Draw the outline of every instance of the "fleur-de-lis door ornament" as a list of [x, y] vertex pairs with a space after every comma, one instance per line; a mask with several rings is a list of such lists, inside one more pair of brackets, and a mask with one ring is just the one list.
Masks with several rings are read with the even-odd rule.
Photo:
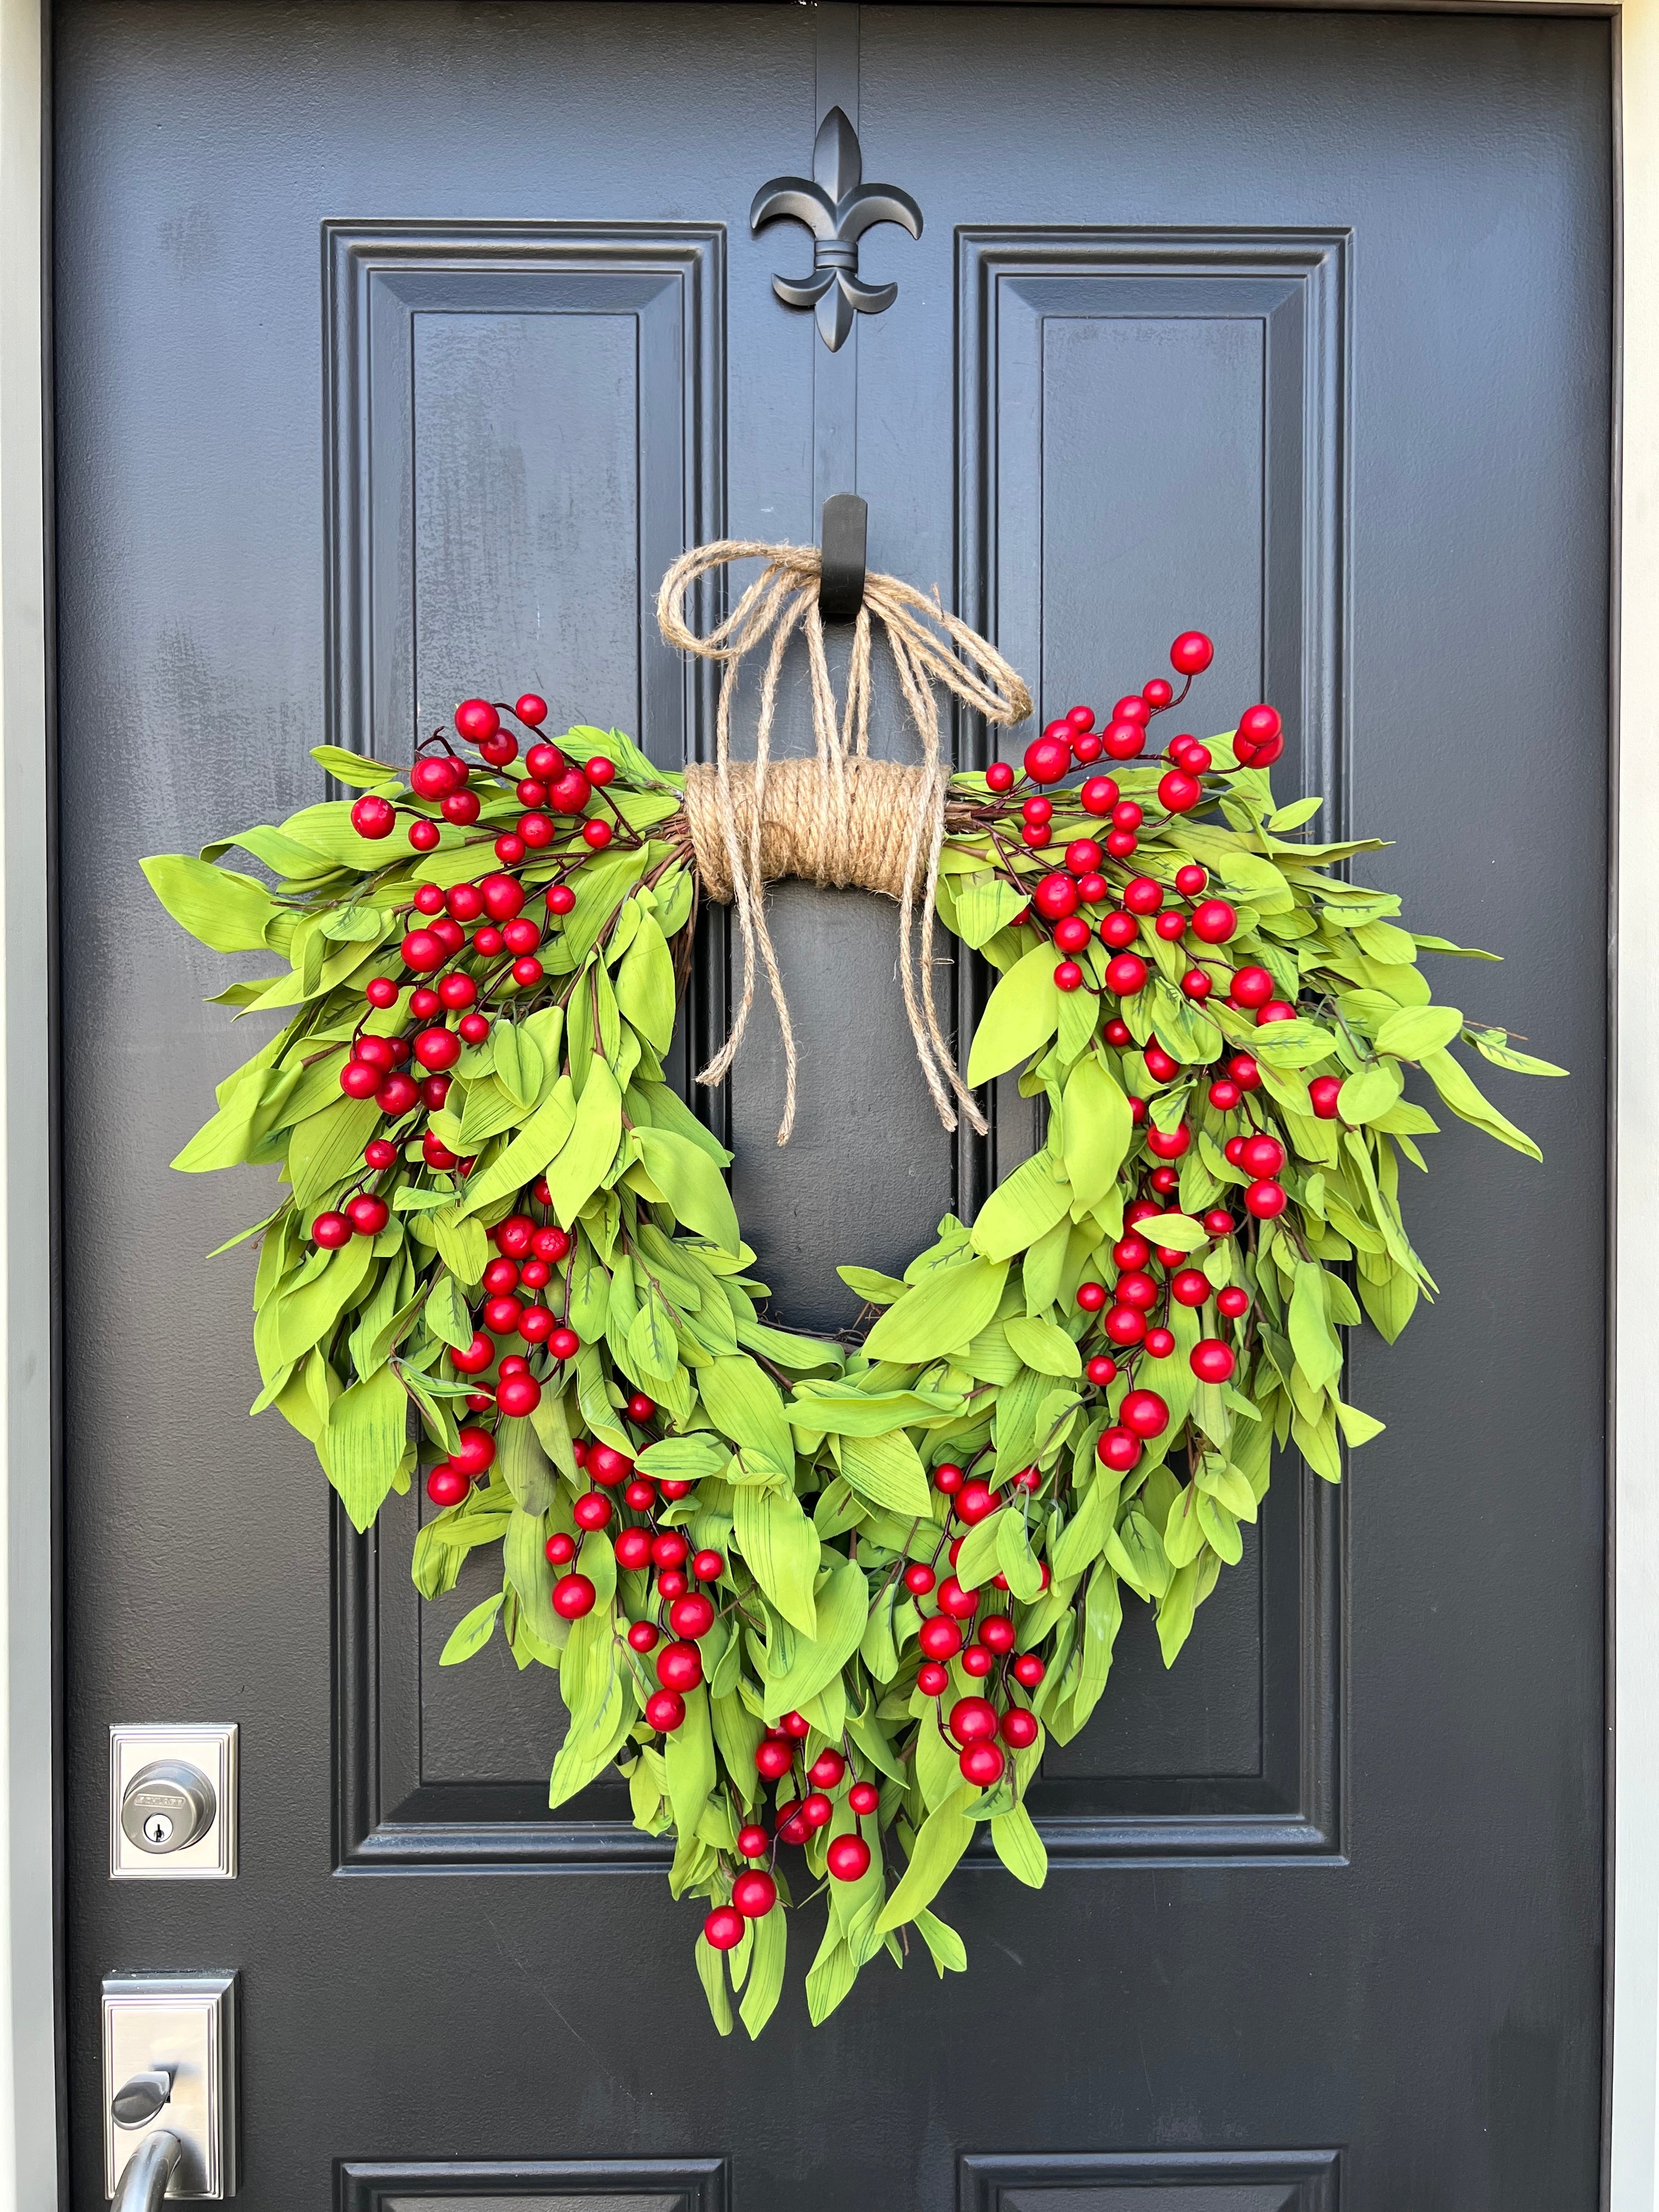
[[876, 222], [894, 222], [918, 240], [922, 231], [922, 212], [910, 195], [890, 185], [863, 185], [861, 152], [856, 131], [844, 112], [836, 106], [824, 118], [814, 142], [813, 179], [776, 177], [761, 188], [751, 207], [751, 231], [779, 217], [793, 217], [806, 225], [815, 240], [812, 275], [799, 279], [774, 276], [774, 290], [781, 301], [799, 308], [815, 308], [818, 332], [830, 350], [838, 350], [852, 331], [854, 313], [874, 314], [884, 311], [896, 297], [897, 284], [868, 285], [858, 275], [859, 240]]

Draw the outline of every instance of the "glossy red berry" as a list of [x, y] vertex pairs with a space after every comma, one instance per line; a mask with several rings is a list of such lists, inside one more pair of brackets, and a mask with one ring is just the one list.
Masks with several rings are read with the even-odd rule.
[[1084, 811], [1097, 818], [1109, 816], [1119, 798], [1119, 787], [1110, 776], [1101, 776], [1090, 779], [1084, 783], [1079, 796]]
[[1178, 673], [1189, 677], [1203, 672], [1211, 665], [1214, 648], [1212, 641], [1205, 634], [1194, 630], [1181, 634], [1172, 643], [1170, 653], [1171, 665]]
[[1169, 1424], [1169, 1407], [1158, 1394], [1149, 1390], [1134, 1390], [1127, 1395], [1120, 1409], [1120, 1420], [1136, 1437], [1149, 1438], [1162, 1433]]
[[1333, 1075], [1316, 1079], [1309, 1084], [1310, 1102], [1314, 1116], [1326, 1120], [1333, 1120], [1338, 1118], [1340, 1093], [1341, 1089], [1341, 1080]]
[[343, 1212], [327, 1211], [317, 1215], [312, 1224], [313, 1241], [321, 1249], [331, 1250], [340, 1249], [350, 1241], [353, 1231], [351, 1221]]
[[1188, 862], [1177, 870], [1175, 878], [1176, 888], [1182, 896], [1190, 898], [1200, 894], [1207, 886], [1208, 878], [1207, 870], [1196, 864]]
[[1257, 1012], [1255, 1019], [1257, 1027], [1292, 1021], [1297, 1018], [1296, 1009], [1289, 1001], [1273, 998]]
[[1107, 1387], [1115, 1380], [1118, 1370], [1116, 1362], [1107, 1355], [1096, 1355], [1086, 1363], [1085, 1374], [1090, 1383], [1098, 1388]]
[[1243, 1091], [1253, 1091], [1260, 1087], [1261, 1079], [1258, 1064], [1251, 1055], [1241, 1054], [1234, 1056], [1227, 1064], [1227, 1075]]
[[940, 1613], [924, 1621], [919, 1633], [920, 1648], [927, 1658], [944, 1662], [954, 1657], [962, 1649], [963, 1638], [956, 1621]]
[[989, 1486], [981, 1480], [975, 1479], [965, 1482], [957, 1494], [955, 1510], [960, 1518], [971, 1525], [983, 1519], [996, 1510], [998, 1502]]
[[1184, 1123], [1170, 1131], [1163, 1131], [1154, 1127], [1147, 1130], [1146, 1141], [1148, 1150], [1157, 1158], [1163, 1160], [1172, 1160], [1181, 1158], [1188, 1149], [1191, 1140], [1190, 1131]]
[[843, 1755], [832, 1748], [825, 1748], [808, 1769], [808, 1779], [817, 1790], [830, 1790], [837, 1787], [845, 1776], [847, 1764]]
[[1266, 1220], [1275, 1218], [1283, 1212], [1288, 1201], [1283, 1186], [1273, 1180], [1262, 1179], [1252, 1182], [1244, 1192], [1244, 1203], [1247, 1210], [1256, 1218]]
[[917, 1688], [927, 1697], [936, 1698], [941, 1696], [949, 1686], [950, 1679], [948, 1668], [939, 1662], [930, 1661], [923, 1663], [917, 1671]]
[[1147, 1329], [1144, 1340], [1145, 1350], [1149, 1358], [1161, 1360], [1170, 1358], [1175, 1348], [1175, 1339], [1170, 1330], [1162, 1327], [1154, 1327]]
[[987, 1699], [977, 1697], [965, 1697], [954, 1703], [947, 1719], [951, 1732], [960, 1745], [993, 1741], [997, 1734], [998, 1717], [994, 1709]]
[[794, 1754], [787, 1741], [768, 1737], [756, 1747], [755, 1760], [757, 1771], [767, 1779], [779, 1780], [791, 1770]]
[[562, 1362], [574, 1358], [580, 1348], [580, 1340], [575, 1332], [566, 1326], [554, 1330], [548, 1340], [548, 1350], [555, 1359]]
[[1232, 977], [1230, 995], [1236, 1006], [1255, 1010], [1274, 996], [1275, 986], [1270, 972], [1260, 965], [1250, 964], [1239, 969]]
[[[732, 1884], [732, 1905], [747, 1919], [763, 1918], [773, 1910], [777, 1899], [777, 1885], [770, 1875], [760, 1870], [750, 1870], [738, 1875]], [[763, 1831], [745, 1829], [739, 1833], [738, 1844], [741, 1850], [743, 1836], [758, 1835], [762, 1840], [750, 1855], [759, 1856], [766, 1848]]]
[[983, 1643], [976, 1641], [968, 1644], [959, 1656], [958, 1664], [965, 1674], [973, 1678], [983, 1678], [989, 1675], [995, 1664], [994, 1654]]
[[527, 1373], [503, 1378], [497, 1387], [496, 1401], [501, 1412], [510, 1418], [519, 1419], [527, 1417], [539, 1406], [543, 1394], [540, 1383]]
[[1103, 1324], [1103, 1331], [1109, 1341], [1121, 1348], [1127, 1348], [1140, 1342], [1144, 1337], [1146, 1324], [1141, 1312], [1133, 1307], [1121, 1304], [1113, 1306], [1108, 1312]]
[[1012, 1649], [1015, 1635], [1015, 1628], [1012, 1616], [1007, 1613], [993, 1613], [981, 1625], [979, 1641], [994, 1653], [1002, 1655]]
[[553, 1609], [563, 1619], [573, 1620], [581, 1618], [592, 1610], [596, 1600], [595, 1586], [588, 1577], [580, 1573], [573, 1572], [562, 1577], [555, 1584], [551, 1595]]
[[366, 793], [355, 803], [350, 812], [351, 825], [360, 836], [378, 842], [389, 836], [395, 825], [396, 810], [389, 800], [377, 793]]
[[1028, 744], [1023, 757], [1025, 771], [1036, 783], [1056, 782], [1067, 773], [1072, 764], [1069, 733], [1065, 737], [1044, 735]]
[[1108, 988], [1115, 994], [1123, 997], [1135, 995], [1145, 987], [1148, 973], [1146, 962], [1139, 956], [1129, 952], [1121, 952], [1107, 963], [1104, 979]]
[[1205, 1339], [1194, 1346], [1189, 1356], [1189, 1364], [1194, 1373], [1201, 1382], [1212, 1384], [1225, 1383], [1234, 1373], [1237, 1363], [1232, 1349], [1219, 1339]]
[[1039, 1725], [1033, 1713], [1022, 1707], [1012, 1707], [1002, 1717], [1000, 1731], [1003, 1741], [1012, 1748], [1021, 1749], [1029, 1747], [1036, 1742], [1039, 1733]]
[[1158, 796], [1160, 803], [1169, 813], [1178, 814], [1191, 811], [1200, 804], [1204, 795], [1201, 782], [1186, 768], [1177, 768], [1168, 772], [1161, 778], [1158, 787]]
[[567, 1532], [557, 1532], [548, 1538], [544, 1548], [545, 1555], [550, 1563], [555, 1565], [565, 1565], [574, 1559], [576, 1551], [575, 1541]]
[[595, 1491], [584, 1493], [576, 1498], [572, 1510], [574, 1517], [580, 1528], [588, 1530], [602, 1528], [610, 1520], [612, 1509], [611, 1501], [603, 1492]]
[[1219, 1291], [1217, 1297], [1218, 1309], [1224, 1316], [1231, 1319], [1239, 1319], [1248, 1311], [1250, 1304], [1249, 1294], [1241, 1285], [1230, 1285]]
[[958, 1763], [965, 1780], [981, 1787], [990, 1787], [1000, 1779], [1005, 1767], [1004, 1753], [994, 1743], [975, 1743], [961, 1753]]
[[1192, 912], [1192, 927], [1194, 934], [1205, 942], [1213, 944], [1225, 942], [1235, 933], [1237, 925], [1237, 913], [1229, 902], [1220, 899], [1208, 899], [1201, 902]]
[[997, 793], [1005, 793], [1011, 788], [1014, 780], [1014, 770], [1010, 763], [1000, 761], [990, 763], [986, 771], [986, 781], [988, 790]]
[[904, 1571], [903, 1580], [906, 1589], [914, 1595], [925, 1595], [934, 1589], [936, 1583], [935, 1571], [927, 1562], [916, 1561], [908, 1565]]
[[1273, 1137], [1264, 1134], [1258, 1134], [1245, 1139], [1238, 1163], [1252, 1178], [1276, 1176], [1283, 1166], [1286, 1157], [1284, 1146]]
[[879, 1790], [876, 1785], [866, 1781], [854, 1783], [848, 1793], [848, 1806], [856, 1815], [866, 1816], [876, 1813], [879, 1803]]
[[696, 1687], [704, 1680], [701, 1656], [694, 1644], [678, 1640], [664, 1646], [656, 1656], [654, 1663], [659, 1680], [664, 1687], [684, 1692]]

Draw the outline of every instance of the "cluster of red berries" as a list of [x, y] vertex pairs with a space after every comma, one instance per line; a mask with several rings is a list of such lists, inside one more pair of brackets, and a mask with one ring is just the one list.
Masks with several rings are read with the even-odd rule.
[[[514, 828], [495, 839], [495, 853], [503, 865], [516, 865], [530, 850], [551, 845], [559, 830], [551, 816], [583, 817], [595, 788], [602, 789], [614, 780], [614, 765], [601, 756], [580, 766], [568, 761], [558, 747], [544, 740], [531, 744], [523, 764], [528, 774], [516, 784], [516, 798], [526, 810]], [[471, 767], [437, 732], [434, 739], [443, 750], [422, 755], [410, 770], [409, 788], [418, 798], [436, 805], [443, 820], [457, 827], [470, 827], [478, 821], [483, 801], [469, 787]], [[490, 769], [503, 772], [519, 755], [518, 739], [502, 727], [498, 706], [477, 697], [465, 702], [456, 709], [455, 727], [460, 738], [475, 745]], [[359, 836], [377, 842], [392, 835], [398, 818], [398, 806], [380, 793], [370, 792], [355, 802], [350, 819]], [[434, 849], [441, 840], [439, 824], [426, 814], [416, 812], [406, 832], [410, 847], [422, 853]], [[527, 729], [538, 729], [550, 710], [538, 695], [526, 694], [509, 709]], [[588, 849], [602, 850], [616, 835], [612, 823], [598, 815], [584, 821], [580, 836]]]
[[[1176, 869], [1172, 888], [1185, 905], [1165, 907], [1166, 887], [1149, 874], [1135, 874], [1122, 885], [1118, 904], [1094, 924], [1082, 909], [1105, 905], [1112, 894], [1102, 872], [1102, 848], [1091, 838], [1079, 838], [1066, 845], [1062, 868], [1042, 877], [1032, 890], [1030, 905], [1015, 921], [1028, 924], [1035, 915], [1051, 926], [1054, 946], [1066, 956], [1054, 971], [1056, 988], [1071, 992], [1085, 986], [1085, 972], [1075, 957], [1095, 934], [1111, 954], [1104, 970], [1105, 988], [1118, 998], [1135, 996], [1145, 986], [1150, 972], [1147, 961], [1131, 949], [1146, 923], [1164, 942], [1178, 943], [1188, 932], [1206, 947], [1225, 944], [1237, 930], [1237, 912], [1226, 899], [1203, 896], [1208, 884], [1207, 871], [1193, 862]], [[1224, 977], [1205, 968], [1200, 953], [1181, 982], [1183, 994], [1196, 1002], [1206, 1000]], [[1086, 807], [1091, 786], [1084, 786], [1083, 798]]]
[[[656, 1518], [659, 1499], [675, 1504], [694, 1487], [690, 1480], [673, 1478], [652, 1479], [627, 1454], [599, 1440], [577, 1439], [573, 1447], [578, 1466], [593, 1485], [575, 1499], [572, 1515], [583, 1532], [600, 1532], [618, 1520], [611, 1540], [618, 1568], [634, 1572], [656, 1568], [656, 1605], [667, 1607], [665, 1628], [673, 1639], [655, 1660], [659, 1692], [647, 1699], [646, 1716], [650, 1727], [671, 1733], [685, 1719], [683, 1693], [703, 1680], [696, 1644], [714, 1625], [715, 1607], [706, 1593], [690, 1589], [691, 1579], [712, 1584], [725, 1572], [725, 1559], [713, 1549], [693, 1553], [681, 1531], [661, 1526]], [[573, 1569], [577, 1540], [561, 1531], [546, 1540], [546, 1557], [563, 1572], [551, 1592], [553, 1607], [564, 1620], [577, 1620], [592, 1609], [597, 1593], [590, 1577]], [[629, 1628], [628, 1644], [642, 1656], [653, 1653], [665, 1632], [656, 1623], [643, 1618]], [[627, 1418], [638, 1427], [650, 1421], [657, 1409], [648, 1396], [637, 1392], [626, 1401]], [[616, 1492], [624, 1512], [641, 1518], [624, 1521], [610, 1493]]]
[[[805, 1771], [800, 1794], [775, 1805], [774, 1837], [757, 1823], [745, 1825], [737, 1834], [737, 1850], [745, 1860], [774, 1863], [778, 1844], [803, 1845], [812, 1832], [829, 1825], [836, 1814], [831, 1796], [847, 1784], [847, 1804], [858, 1821], [877, 1814], [880, 1791], [872, 1781], [853, 1776], [844, 1753], [827, 1745]], [[715, 1907], [704, 1919], [704, 1938], [717, 1950], [730, 1949], [741, 1941], [746, 1923], [767, 1917], [777, 1901], [777, 1885], [772, 1872], [751, 1863], [733, 1880], [730, 1905]], [[791, 1712], [768, 1729], [754, 1754], [760, 1776], [778, 1784], [779, 1800], [794, 1770], [799, 1742], [810, 1734], [810, 1723], [801, 1713]], [[848, 1882], [860, 1880], [872, 1865], [872, 1851], [862, 1834], [855, 1830], [834, 1838], [827, 1847], [826, 1865], [832, 1878]]]

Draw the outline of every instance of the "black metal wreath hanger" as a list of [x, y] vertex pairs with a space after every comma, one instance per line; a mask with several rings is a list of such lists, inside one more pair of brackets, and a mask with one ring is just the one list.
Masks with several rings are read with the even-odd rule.
[[818, 605], [821, 618], [827, 623], [848, 623], [855, 619], [863, 605], [866, 572], [867, 504], [859, 495], [833, 495], [823, 503], [821, 522], [821, 574]]

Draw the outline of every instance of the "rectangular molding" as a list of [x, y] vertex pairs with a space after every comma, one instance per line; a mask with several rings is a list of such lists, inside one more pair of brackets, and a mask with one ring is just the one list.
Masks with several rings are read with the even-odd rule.
[[672, 2201], [674, 2212], [729, 2212], [729, 2163], [724, 2159], [457, 2161], [456, 2160], [345, 2162], [337, 2169], [336, 2212], [387, 2212], [412, 2200], [431, 2199], [445, 2208], [476, 2199], [494, 2203], [507, 2197], [525, 2199], [526, 2212], [555, 2211], [565, 2201], [585, 2208], [599, 2199]]
[[1080, 2212], [1104, 2212], [1121, 2203], [1124, 2212], [1164, 2212], [1165, 2206], [1186, 2212], [1194, 2191], [1225, 2191], [1227, 2204], [1241, 2212], [1340, 2212], [1340, 2152], [1336, 2149], [1237, 2149], [1212, 2151], [1156, 2150], [1136, 2152], [963, 2154], [958, 2160], [957, 2212], [1065, 2212], [1074, 2195]]

